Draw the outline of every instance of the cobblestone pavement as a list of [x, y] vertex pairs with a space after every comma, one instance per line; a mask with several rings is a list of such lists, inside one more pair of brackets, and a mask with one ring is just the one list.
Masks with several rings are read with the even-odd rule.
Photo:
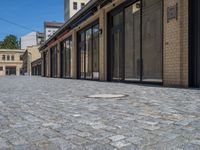
[[[109, 83], [77, 80], [55, 79], [36, 77], [16, 77], [13, 76], [0, 78], [0, 150], [8, 149], [15, 150], [109, 150], [187, 150], [200, 150], [200, 90], [190, 89], [186, 89], [164, 88], [160, 87], [118, 83]], [[111, 99], [89, 98], [86, 96], [95, 94], [125, 94], [129, 97]]]

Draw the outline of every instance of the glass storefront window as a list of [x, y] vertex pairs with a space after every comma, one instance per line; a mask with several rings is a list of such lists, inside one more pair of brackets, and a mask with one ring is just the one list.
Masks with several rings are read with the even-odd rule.
[[143, 0], [143, 4], [142, 23], [143, 21], [142, 28], [142, 47], [143, 67], [143, 81], [154, 81], [161, 82], [162, 80], [162, 30], [162, 0]]
[[91, 79], [92, 77], [92, 28], [88, 29], [85, 33], [86, 33], [86, 39], [85, 43], [86, 53], [85, 57], [86, 61], [85, 60], [86, 66], [86, 71], [85, 69], [86, 77], [86, 78]]
[[[162, 32], [163, 25], [162, 14], [162, 0], [146, 0], [140, 0], [126, 7], [118, 8], [110, 13], [108, 17], [110, 21], [109, 26], [109, 56], [109, 61], [108, 74], [110, 80], [127, 81], [152, 82], [162, 82], [162, 66], [163, 68], [162, 59]], [[141, 7], [141, 1], [143, 2]]]
[[71, 58], [72, 42], [72, 38], [70, 37], [68, 38], [61, 43], [61, 77], [68, 78], [72, 77], [71, 76], [72, 71], [70, 70], [72, 69], [71, 64]]
[[95, 79], [99, 79], [99, 26], [98, 24], [94, 26], [93, 29], [93, 44], [92, 42], [93, 46], [93, 78]]
[[81, 31], [79, 34], [79, 55], [80, 59], [79, 66], [80, 73], [79, 77], [83, 79], [99, 79], [99, 26], [100, 25], [96, 24], [86, 29]]
[[140, 37], [141, 39], [140, 32], [140, 14], [141, 16], [140, 9], [140, 2], [136, 2], [138, 3], [135, 3], [125, 9], [125, 50], [125, 80], [130, 81], [136, 81], [140, 80]]
[[57, 77], [57, 45], [53, 47], [51, 49], [51, 77]]

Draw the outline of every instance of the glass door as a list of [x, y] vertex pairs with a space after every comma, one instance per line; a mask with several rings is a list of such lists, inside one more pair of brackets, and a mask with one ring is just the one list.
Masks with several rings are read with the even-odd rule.
[[57, 46], [53, 46], [55, 47], [51, 48], [51, 77], [57, 77]]
[[111, 76], [112, 74], [112, 80], [119, 80], [117, 81], [123, 80], [124, 73], [124, 64], [123, 59], [124, 55], [123, 52], [123, 38], [122, 40], [123, 34], [123, 13], [122, 11], [117, 13], [112, 16], [111, 15], [112, 20], [111, 37], [110, 36], [111, 44], [111, 64], [112, 70]]
[[142, 75], [142, 81], [149, 82], [162, 82], [162, 55], [162, 38], [163, 40], [162, 33], [162, 0], [156, 0], [152, 1], [148, 0], [143, 0], [142, 22], [142, 57], [143, 63], [142, 70], [143, 68]]
[[64, 78], [65, 76], [65, 71], [66, 73], [65, 68], [65, 63], [66, 59], [65, 55], [66, 51], [66, 44], [67, 43], [63, 42], [61, 44], [61, 50], [60, 55], [61, 53], [60, 60], [61, 58], [60, 68], [61, 74], [61, 78]]
[[80, 31], [78, 34], [78, 41], [79, 45], [78, 52], [78, 59], [79, 57], [78, 64], [78, 78], [84, 79], [97, 80], [99, 79], [99, 24], [96, 22], [94, 22], [94, 23]]
[[125, 24], [124, 22], [125, 30], [125, 80], [128, 81], [140, 81], [141, 69], [141, 46], [140, 42], [141, 37], [140, 33], [141, 29], [140, 27], [141, 19], [140, 2], [137, 2], [133, 4], [124, 9], [125, 16], [125, 20], [124, 18]]
[[108, 32], [109, 36], [108, 63], [108, 74], [109, 80], [127, 81], [140, 82], [162, 82], [162, 69], [163, 65], [162, 60], [162, 38], [163, 40], [162, 33], [163, 24], [162, 15], [162, 0], [139, 0], [134, 3], [128, 3], [120, 8], [118, 8], [110, 13], [108, 17], [109, 26], [109, 30]]

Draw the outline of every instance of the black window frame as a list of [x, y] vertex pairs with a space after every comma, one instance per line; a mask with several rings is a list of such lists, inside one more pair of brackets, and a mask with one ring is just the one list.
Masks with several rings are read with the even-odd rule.
[[[118, 82], [135, 83], [145, 83], [150, 84], [163, 85], [164, 78], [163, 74], [164, 70], [164, 63], [163, 48], [164, 32], [163, 34], [164, 28], [164, 0], [162, 0], [162, 80], [161, 82], [149, 81], [145, 81], [141, 80], [142, 78], [143, 70], [143, 66], [142, 62], [140, 64], [140, 81], [127, 81], [123, 79], [123, 80], [118, 80], [116, 81], [112, 79], [112, 59], [113, 55], [111, 51], [109, 49], [113, 48], [112, 47], [111, 38], [110, 40], [111, 34], [111, 32], [112, 20], [110, 16], [113, 16], [121, 11], [123, 11], [123, 27], [122, 31], [123, 36], [125, 36], [124, 33], [125, 32], [124, 25], [125, 27], [124, 22], [125, 19], [124, 14], [124, 10], [131, 5], [135, 3], [140, 1], [140, 5], [143, 6], [143, 0], [129, 0], [131, 1], [126, 1], [122, 4], [118, 6], [114, 9], [110, 11], [107, 15], [107, 36], [108, 41], [107, 48], [108, 49], [107, 56], [107, 81]], [[142, 29], [143, 24], [142, 23], [143, 19], [142, 14], [143, 16], [143, 7], [141, 7], [140, 10], [141, 11], [140, 16], [141, 25], [140, 26], [140, 30], [141, 34], [142, 34], [143, 28]], [[140, 44], [141, 52], [140, 51], [142, 57], [142, 39], [144, 37], [141, 35], [141, 40]], [[124, 47], [125, 43], [123, 39], [123, 43], [122, 44], [124, 49]], [[141, 61], [143, 60], [142, 59], [141, 57]]]
[[11, 58], [12, 61], [16, 60], [15, 59], [14, 55], [12, 55]]
[[81, 9], [85, 7], [85, 3], [82, 2], [81, 5]]
[[10, 61], [10, 55], [7, 55], [7, 61]]
[[[60, 42], [60, 49], [61, 47], [60, 52], [60, 77], [63, 78], [68, 78], [68, 79], [72, 78], [72, 63], [71, 61], [72, 57], [71, 53], [72, 55], [72, 47], [73, 43], [72, 39], [72, 35], [68, 36], [67, 38]], [[67, 77], [67, 71], [66, 67], [67, 63], [66, 56], [67, 47], [66, 42], [68, 42], [70, 47], [69, 54], [69, 59], [71, 59], [67, 61], [69, 61], [69, 70], [68, 74], [69, 74]], [[63, 64], [65, 68], [65, 70], [63, 70], [63, 69]], [[64, 54], [64, 58], [63, 55], [63, 53]], [[65, 43], [65, 48], [64, 46]], [[63, 58], [65, 59], [64, 61]]]
[[78, 2], [73, 2], [73, 8], [74, 10], [78, 10]]
[[58, 58], [57, 60], [58, 53], [58, 49], [57, 44], [53, 46], [50, 48], [50, 71], [51, 77], [56, 78], [58, 75], [58, 71], [56, 70], [58, 70], [57, 66], [58, 68]]
[[6, 60], [6, 56], [4, 55], [2, 55], [2, 60], [5, 61]]
[[[98, 65], [98, 71], [99, 69], [98, 74], [99, 72], [98, 77], [99, 78], [94, 78], [93, 73], [93, 26], [94, 28], [97, 24], [98, 25], [100, 30], [99, 20], [98, 19], [88, 25], [84, 28], [77, 32], [77, 38], [78, 36], [77, 45], [77, 77], [78, 79], [89, 80], [97, 80], [97, 82], [100, 78], [100, 45], [98, 42], [98, 58], [99, 56]], [[86, 46], [85, 47], [86, 43], [86, 31], [90, 29], [92, 29], [91, 34], [92, 32], [92, 57], [91, 55], [92, 59], [92, 76], [91, 78], [87, 78], [86, 75], [86, 59], [84, 59], [84, 77], [81, 77], [81, 63], [80, 46], [81, 36], [80, 36], [83, 32], [84, 34], [84, 43], [81, 44], [84, 45], [84, 49]], [[100, 38], [100, 33], [98, 37]], [[86, 57], [86, 53], [85, 56], [83, 57]], [[85, 48], [84, 51], [86, 51]]]

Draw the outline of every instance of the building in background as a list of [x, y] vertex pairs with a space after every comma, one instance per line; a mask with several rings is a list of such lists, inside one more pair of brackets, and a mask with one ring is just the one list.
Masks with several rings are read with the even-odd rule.
[[11, 75], [19, 75], [21, 74], [21, 70], [23, 62], [22, 60], [22, 56], [24, 52], [24, 50], [16, 49], [0, 49], [0, 76]]
[[44, 25], [44, 31], [45, 37], [45, 41], [49, 39], [63, 24], [64, 23], [54, 22], [45, 22]]
[[20, 40], [21, 48], [22, 49], [26, 50], [28, 46], [41, 45], [44, 41], [44, 33], [36, 32], [32, 32], [24, 36], [22, 36]]
[[76, 13], [87, 4], [90, 0], [64, 0], [64, 10], [65, 22], [67, 21]]
[[40, 47], [38, 46], [30, 46], [26, 48], [28, 49], [24, 52], [23, 57], [23, 63], [22, 70], [24, 75], [32, 75], [32, 70], [31, 63], [35, 61], [36, 60], [41, 58], [41, 53], [40, 53], [38, 48]]
[[40, 58], [36, 60], [31, 63], [31, 68], [33, 77], [34, 76], [41, 76], [42, 71], [41, 73], [42, 65], [42, 58]]

